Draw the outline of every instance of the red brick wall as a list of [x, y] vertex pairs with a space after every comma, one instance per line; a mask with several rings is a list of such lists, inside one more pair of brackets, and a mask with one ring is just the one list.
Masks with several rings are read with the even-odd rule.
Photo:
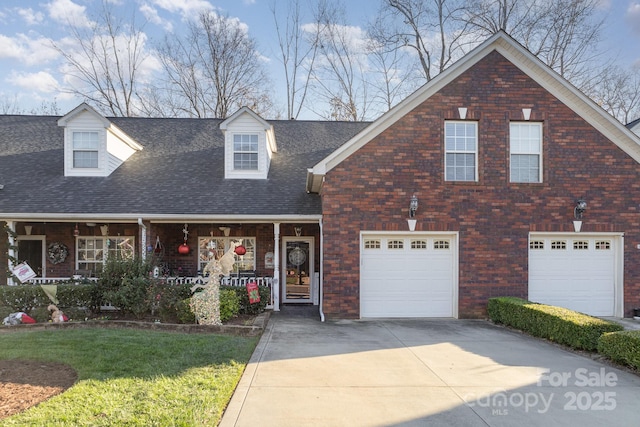
[[[459, 316], [465, 318], [484, 317], [488, 297], [503, 295], [527, 296], [528, 266], [528, 232], [533, 231], [573, 231], [573, 208], [578, 197], [585, 197], [588, 203], [582, 231], [625, 232], [624, 278], [625, 282], [625, 315], [629, 316], [633, 307], [640, 306], [640, 251], [635, 248], [640, 242], [640, 177], [638, 164], [615, 145], [495, 51], [396, 123], [326, 175], [322, 194], [325, 238], [324, 311], [330, 317], [359, 317], [359, 230], [408, 230], [406, 221], [409, 199], [414, 192], [420, 200], [416, 231], [459, 231]], [[515, 184], [509, 182], [508, 151], [509, 121], [522, 119], [522, 108], [532, 108], [531, 120], [543, 122], [543, 184]], [[444, 182], [444, 119], [458, 119], [458, 107], [468, 107], [467, 119], [478, 121], [479, 145], [478, 160], [479, 182]]]

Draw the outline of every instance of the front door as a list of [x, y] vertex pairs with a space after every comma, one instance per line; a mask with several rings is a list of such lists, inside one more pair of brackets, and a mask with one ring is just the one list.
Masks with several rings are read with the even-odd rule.
[[283, 244], [285, 250], [283, 253], [283, 279], [284, 287], [283, 289], [284, 303], [308, 303], [312, 302], [313, 285], [312, 280], [314, 276], [314, 237], [283, 237]]
[[42, 238], [19, 236], [18, 245], [18, 258], [19, 262], [26, 262], [32, 269], [36, 273], [37, 277], [43, 277], [43, 270], [44, 266], [43, 261], [43, 249], [44, 243]]

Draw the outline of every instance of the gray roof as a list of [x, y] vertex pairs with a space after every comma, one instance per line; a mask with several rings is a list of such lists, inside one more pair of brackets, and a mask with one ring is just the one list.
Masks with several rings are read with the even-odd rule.
[[36, 214], [41, 213], [76, 214], [207, 215], [276, 215], [289, 216], [322, 214], [319, 195], [305, 193], [306, 171], [369, 124], [364, 122], [268, 121], [274, 128], [278, 150], [272, 160], [267, 180], [224, 179], [224, 142], [219, 119], [109, 118], [112, 122], [145, 148], [137, 152], [108, 177], [65, 177], [63, 161], [63, 129], [57, 125], [58, 116], [0, 116], [0, 184], [4, 186], [0, 191], [0, 214]]

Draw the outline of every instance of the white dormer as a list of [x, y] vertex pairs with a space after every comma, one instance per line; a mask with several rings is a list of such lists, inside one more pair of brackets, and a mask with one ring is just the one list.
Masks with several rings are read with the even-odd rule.
[[127, 135], [120, 129], [87, 104], [83, 103], [58, 120], [58, 125], [64, 128], [64, 176], [108, 176], [134, 153], [144, 148]]
[[243, 107], [220, 124], [225, 140], [225, 179], [267, 179], [272, 156], [277, 150], [273, 127], [248, 107]]

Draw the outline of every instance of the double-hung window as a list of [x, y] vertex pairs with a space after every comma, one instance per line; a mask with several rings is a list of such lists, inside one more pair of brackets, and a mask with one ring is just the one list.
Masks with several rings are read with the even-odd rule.
[[477, 135], [477, 122], [461, 121], [447, 121], [445, 124], [445, 181], [477, 181], [477, 156], [478, 152]]
[[108, 257], [116, 257], [120, 259], [131, 259], [134, 257], [135, 247], [134, 248], [135, 238], [132, 236], [119, 236], [115, 237], [77, 237], [77, 269], [90, 270], [95, 274], [100, 273], [104, 264]]
[[73, 152], [73, 168], [98, 168], [99, 139], [98, 132], [86, 131], [74, 131], [72, 136]]
[[542, 169], [541, 165], [542, 155], [542, 123], [532, 123], [512, 122], [510, 125], [510, 181], [518, 183], [537, 183], [542, 182]]
[[234, 170], [258, 170], [258, 134], [233, 134], [234, 166]]

